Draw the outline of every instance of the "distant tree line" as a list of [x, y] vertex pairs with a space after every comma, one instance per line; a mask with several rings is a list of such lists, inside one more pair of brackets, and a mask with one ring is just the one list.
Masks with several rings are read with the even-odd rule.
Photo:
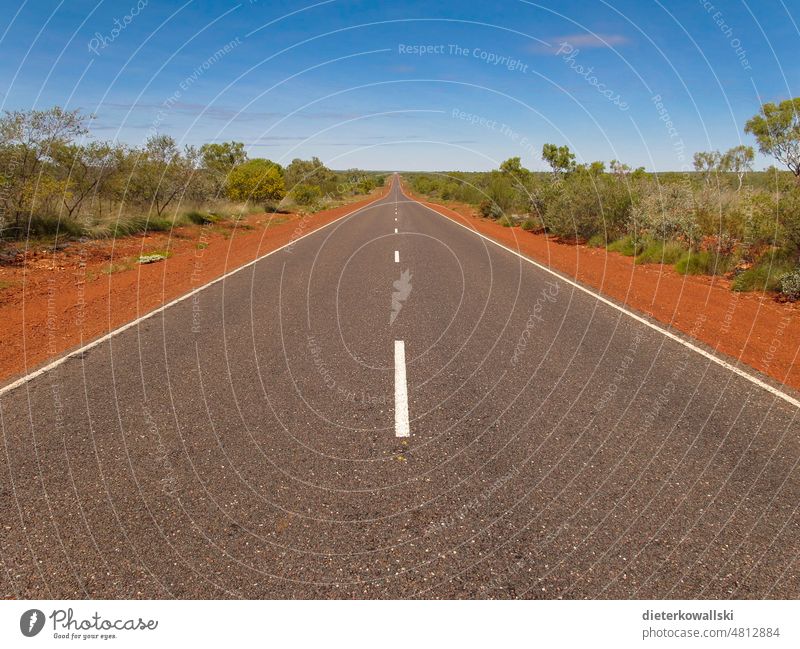
[[752, 172], [755, 150], [743, 144], [724, 152], [698, 152], [694, 157], [694, 172], [647, 173], [643, 168], [633, 169], [617, 160], [579, 164], [567, 145], [544, 144], [541, 155], [551, 172], [532, 172], [524, 167], [519, 157], [509, 158], [491, 172], [420, 173], [407, 175], [414, 191], [435, 198], [474, 204], [483, 216], [497, 220], [502, 224], [547, 233], [566, 241], [578, 241], [635, 256], [637, 262], [671, 264], [681, 273], [726, 275], [731, 278], [734, 290], [777, 290], [787, 299], [800, 299], [800, 98], [764, 106], [746, 125], [745, 130], [754, 136], [760, 152], [775, 158], [788, 172], [772, 167], [764, 172]]
[[355, 169], [340, 173], [327, 168], [316, 156], [310, 160], [294, 159], [286, 168], [268, 159], [249, 158], [242, 142], [213, 143], [180, 148], [169, 135], [153, 135], [141, 146], [89, 140], [89, 117], [76, 110], [53, 109], [7, 112], [0, 119], [0, 240], [10, 240], [33, 236], [115, 236], [143, 230], [165, 230], [187, 220], [227, 217], [244, 210], [318, 209], [352, 195], [365, 194], [384, 183], [384, 176]]

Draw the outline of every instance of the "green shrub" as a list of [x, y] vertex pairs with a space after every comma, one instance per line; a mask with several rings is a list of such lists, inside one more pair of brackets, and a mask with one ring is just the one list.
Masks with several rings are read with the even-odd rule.
[[186, 219], [190, 222], [197, 225], [204, 225], [216, 223], [222, 220], [222, 216], [195, 210], [189, 212], [185, 215]]
[[277, 164], [267, 159], [251, 159], [233, 168], [227, 178], [227, 194], [232, 201], [243, 202], [252, 201], [258, 203], [282, 200], [286, 193], [284, 177], [282, 168]]
[[511, 180], [504, 174], [498, 171], [491, 171], [489, 177], [489, 181], [486, 188], [486, 192], [488, 199], [504, 211], [512, 210], [516, 205], [518, 198], [517, 191]]
[[627, 185], [613, 177], [594, 174], [584, 170], [570, 174], [559, 184], [546, 191], [537, 193], [537, 200], [541, 200], [545, 206], [544, 219], [549, 230], [563, 238], [588, 240], [598, 234], [603, 234], [608, 239], [614, 239], [625, 234], [632, 202], [631, 194]]
[[779, 290], [782, 277], [794, 270], [793, 265], [779, 255], [773, 254], [768, 254], [756, 265], [738, 275], [732, 283], [732, 290], [739, 291], [750, 291], [754, 290], [769, 291]]
[[677, 242], [652, 241], [648, 243], [643, 243], [643, 250], [637, 255], [636, 262], [644, 264], [648, 263], [672, 265], [677, 263], [686, 253], [686, 247]]
[[634, 238], [630, 236], [626, 236], [609, 244], [607, 249], [612, 252], [616, 252], [628, 256], [636, 256], [641, 253], [643, 244], [639, 242], [634, 241]]
[[504, 216], [503, 210], [495, 203], [489, 200], [483, 200], [479, 206], [479, 211], [481, 215], [487, 218], [498, 219]]
[[111, 237], [118, 237], [127, 236], [139, 233], [146, 229], [147, 220], [143, 217], [120, 217], [118, 220], [110, 224], [107, 230], [107, 235]]
[[581, 179], [580, 181], [564, 182], [560, 192], [553, 196], [546, 207], [545, 216], [545, 222], [549, 231], [564, 239], [582, 239], [587, 240], [603, 230], [602, 221], [602, 209], [596, 192], [589, 179]]
[[318, 186], [305, 184], [299, 184], [293, 188], [291, 193], [294, 200], [298, 205], [307, 206], [314, 205], [321, 196], [320, 188]]
[[781, 196], [778, 207], [778, 218], [782, 231], [783, 237], [780, 241], [787, 249], [797, 251], [800, 247], [800, 187], [794, 186], [791, 190], [784, 192]]
[[158, 217], [150, 217], [146, 224], [146, 231], [155, 232], [162, 232], [171, 230], [173, 226], [173, 222], [167, 219]]
[[587, 246], [594, 248], [604, 248], [607, 244], [606, 234], [596, 234], [589, 238], [587, 242]]
[[61, 237], [81, 237], [84, 233], [84, 227], [79, 223], [72, 219], [46, 215], [39, 215], [31, 217], [28, 223], [28, 236], [53, 236], [57, 235]]
[[513, 227], [515, 224], [514, 220], [508, 215], [503, 215], [505, 216], [500, 217], [497, 222], [504, 227]]
[[707, 251], [689, 251], [682, 256], [675, 265], [676, 271], [682, 274], [690, 275], [713, 274], [714, 257]]
[[536, 231], [537, 227], [536, 223], [531, 219], [525, 219], [521, 224], [521, 228], [526, 231]]
[[692, 245], [698, 244], [701, 236], [701, 231], [696, 219], [694, 198], [691, 188], [682, 183], [675, 182], [657, 185], [653, 191], [645, 192], [640, 201], [633, 206], [629, 225], [629, 233], [639, 239], [668, 240], [683, 240]]

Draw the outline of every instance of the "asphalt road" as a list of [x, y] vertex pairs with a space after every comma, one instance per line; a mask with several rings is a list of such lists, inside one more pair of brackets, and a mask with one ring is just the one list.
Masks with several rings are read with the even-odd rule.
[[[304, 238], [0, 397], [3, 455], [0, 465], [0, 596], [25, 598], [410, 598], [795, 598], [800, 596], [800, 445], [797, 409], [741, 377], [402, 195], [396, 182], [388, 197]], [[403, 341], [406, 377], [396, 375], [396, 341]], [[403, 435], [402, 388], [407, 386], [408, 437]]]

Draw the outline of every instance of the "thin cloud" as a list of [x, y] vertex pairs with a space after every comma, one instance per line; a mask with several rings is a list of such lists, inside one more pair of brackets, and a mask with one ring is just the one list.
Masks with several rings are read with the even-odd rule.
[[557, 51], [554, 47], [563, 43], [567, 43], [577, 49], [589, 49], [608, 48], [622, 46], [627, 44], [631, 41], [627, 37], [621, 34], [607, 34], [577, 33], [548, 38], [551, 47], [546, 47], [542, 45], [537, 45], [533, 47], [536, 52], [547, 52], [553, 54]]

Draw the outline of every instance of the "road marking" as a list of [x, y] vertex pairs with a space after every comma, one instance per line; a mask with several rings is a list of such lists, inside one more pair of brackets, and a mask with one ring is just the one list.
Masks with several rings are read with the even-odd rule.
[[102, 336], [87, 344], [68, 352], [53, 361], [5, 386], [0, 389], [0, 397], [64, 363], [71, 358], [75, 357], [109, 340], [119, 334], [164, 311], [188, 299], [202, 291], [251, 266], [307, 237], [317, 233], [340, 221], [371, 207], [387, 197], [382, 196], [361, 207], [292, 240], [278, 248], [267, 253], [193, 290]]
[[395, 263], [399, 263], [399, 251], [396, 250], [394, 253], [394, 259]]
[[[756, 385], [777, 397], [800, 409], [800, 401], [763, 381], [755, 376], [739, 368], [639, 315], [553, 270], [475, 230], [454, 220], [418, 201], [405, 196], [410, 200], [431, 211], [450, 222], [488, 241], [587, 294], [605, 304], [669, 338]], [[460, 214], [452, 212], [456, 215], [463, 218]]]
[[395, 380], [395, 433], [397, 437], [409, 437], [410, 433], [408, 404], [404, 341], [397, 339], [394, 344]]
[[396, 235], [398, 232], [398, 228], [395, 228], [394, 231]]

